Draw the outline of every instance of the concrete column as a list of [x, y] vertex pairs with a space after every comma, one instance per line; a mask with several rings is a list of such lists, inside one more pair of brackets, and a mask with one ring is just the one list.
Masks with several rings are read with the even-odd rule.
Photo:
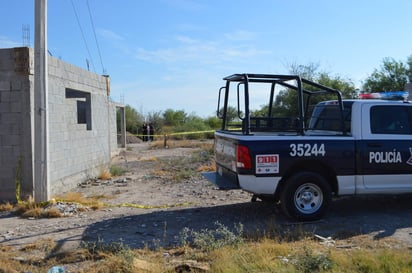
[[35, 41], [34, 96], [34, 109], [33, 113], [34, 117], [33, 165], [34, 189], [34, 200], [37, 202], [42, 202], [50, 199], [50, 193], [48, 159], [48, 108], [48, 74], [47, 51], [47, 0], [35, 0]]
[[120, 111], [121, 123], [121, 148], [125, 148], [126, 146], [126, 126], [125, 111], [125, 107], [119, 107]]

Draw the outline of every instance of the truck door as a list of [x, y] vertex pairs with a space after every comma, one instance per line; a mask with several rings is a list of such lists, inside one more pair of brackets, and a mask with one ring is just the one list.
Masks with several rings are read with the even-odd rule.
[[358, 142], [359, 162], [359, 172], [363, 176], [364, 188], [366, 192], [372, 192], [398, 193], [412, 191], [412, 105], [408, 104], [393, 104], [389, 103], [377, 104], [362, 104], [362, 140]]

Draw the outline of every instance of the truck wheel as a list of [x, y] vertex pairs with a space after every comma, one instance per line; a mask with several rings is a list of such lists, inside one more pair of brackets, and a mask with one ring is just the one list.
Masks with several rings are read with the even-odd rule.
[[304, 172], [294, 175], [285, 182], [285, 186], [281, 195], [281, 205], [283, 210], [289, 217], [304, 221], [310, 221], [319, 219], [325, 212], [329, 206], [331, 201], [331, 190], [330, 186], [324, 177], [316, 173], [308, 172]]

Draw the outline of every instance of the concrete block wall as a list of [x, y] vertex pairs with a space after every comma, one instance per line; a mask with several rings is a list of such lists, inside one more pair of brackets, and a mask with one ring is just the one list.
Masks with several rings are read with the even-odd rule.
[[[20, 193], [22, 198], [33, 194], [32, 171], [31, 116], [31, 110], [32, 95], [30, 91], [32, 79], [31, 71], [30, 52], [28, 48], [18, 48], [14, 49], [0, 49], [0, 190], [0, 200], [16, 201], [16, 184], [18, 180], [20, 184]], [[26, 67], [22, 71], [21, 67]]]
[[[49, 176], [49, 182], [52, 196], [71, 189], [84, 179], [97, 176], [109, 166], [112, 155], [118, 152], [117, 148], [116, 107], [114, 103], [110, 102], [107, 93], [106, 78], [67, 63], [48, 55], [48, 119], [49, 137], [48, 142], [49, 160], [48, 164]], [[21, 188], [22, 198], [28, 195], [33, 195], [33, 157], [32, 152], [33, 126], [33, 118], [32, 113], [34, 97], [33, 71], [34, 55], [33, 49], [25, 48], [0, 49], [0, 196], [0, 200], [15, 200], [16, 184], [16, 178], [21, 181]], [[89, 95], [91, 104], [91, 129], [86, 124], [78, 122], [78, 100], [82, 101], [86, 98], [68, 98], [65, 93], [68, 89], [82, 92]]]
[[[51, 194], [53, 195], [74, 187], [82, 180], [98, 176], [101, 172], [109, 167], [111, 157], [117, 150], [117, 144], [113, 144], [113, 125], [116, 129], [116, 120], [114, 106], [109, 100], [107, 93], [106, 78], [49, 56], [48, 60], [49, 66], [49, 160], [49, 168], [51, 188]], [[67, 89], [90, 93], [91, 107], [91, 130], [87, 130], [87, 124], [78, 124], [77, 117], [77, 100], [85, 99], [67, 98], [66, 93]]]

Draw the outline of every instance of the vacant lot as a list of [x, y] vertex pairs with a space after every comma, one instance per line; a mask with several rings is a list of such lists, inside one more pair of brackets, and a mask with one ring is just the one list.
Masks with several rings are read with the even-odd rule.
[[[198, 142], [187, 147], [154, 148], [148, 143], [132, 144], [129, 149], [113, 159], [113, 165], [121, 167], [127, 172], [108, 181], [92, 180], [71, 191], [98, 198], [103, 205], [97, 210], [79, 210], [72, 208], [67, 217], [45, 219], [21, 218], [10, 212], [0, 212], [0, 245], [20, 248], [39, 241], [51, 240], [57, 242], [48, 252], [55, 254], [62, 253], [79, 247], [80, 242], [119, 242], [132, 248], [145, 248], [170, 247], [178, 244], [183, 229], [188, 228], [194, 231], [216, 228], [216, 221], [232, 229], [241, 222], [247, 235], [256, 237], [269, 235], [288, 236], [297, 232], [330, 237], [336, 247], [347, 248], [355, 248], [362, 244], [373, 245], [382, 241], [391, 248], [412, 248], [412, 195], [388, 196], [347, 197], [334, 200], [330, 211], [322, 221], [308, 223], [298, 223], [291, 221], [278, 211], [275, 205], [262, 202], [250, 202], [251, 195], [242, 191], [218, 191], [196, 171], [211, 168], [211, 143]], [[31, 253], [28, 249], [25, 255], [42, 255]]]

